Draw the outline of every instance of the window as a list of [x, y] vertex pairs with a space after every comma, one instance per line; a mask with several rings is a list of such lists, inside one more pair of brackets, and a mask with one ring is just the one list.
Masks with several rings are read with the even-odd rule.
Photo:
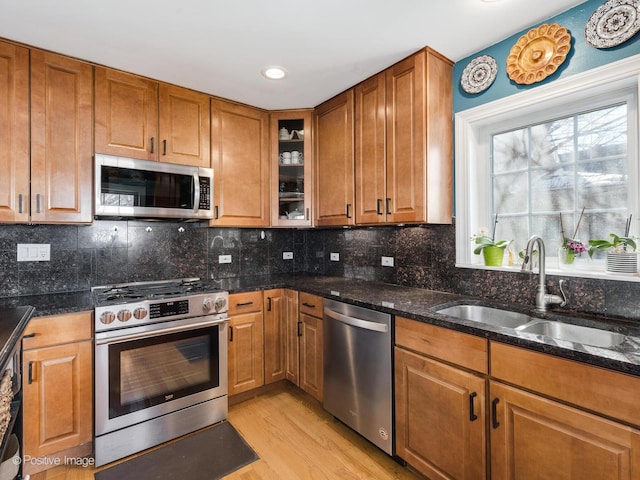
[[[482, 257], [473, 254], [471, 236], [483, 227], [492, 228], [494, 215], [498, 214], [495, 239], [513, 239], [513, 250], [517, 252], [524, 248], [529, 237], [535, 233], [545, 240], [548, 271], [557, 265], [557, 252], [562, 240], [560, 217], [565, 237], [573, 237], [579, 218], [583, 215], [576, 237], [586, 243], [589, 239], [608, 238], [609, 233], [624, 234], [628, 214], [634, 214], [631, 234], [638, 235], [638, 156], [637, 97], [640, 60], [633, 58], [528, 90], [513, 96], [456, 114], [456, 245], [458, 266], [483, 268]], [[573, 273], [582, 276], [606, 276], [597, 261], [589, 263], [589, 271]]]

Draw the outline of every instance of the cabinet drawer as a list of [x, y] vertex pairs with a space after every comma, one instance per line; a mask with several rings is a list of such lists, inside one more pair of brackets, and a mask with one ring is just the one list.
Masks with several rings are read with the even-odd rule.
[[395, 323], [396, 345], [424, 354], [482, 373], [488, 373], [488, 351], [486, 339], [413, 320], [400, 317], [396, 317]]
[[640, 378], [558, 357], [496, 342], [491, 342], [491, 376], [533, 391], [615, 418], [640, 427], [640, 404], [637, 399], [640, 391]]
[[299, 308], [301, 313], [305, 313], [319, 318], [323, 318], [323, 304], [322, 297], [303, 292], [300, 292], [299, 297]]
[[92, 339], [92, 324], [93, 316], [92, 312], [80, 312], [76, 313], [48, 316], [34, 318], [30, 320], [23, 334], [23, 349], [26, 350], [48, 346]]
[[228, 315], [232, 316], [243, 313], [262, 311], [263, 296], [262, 291], [255, 291], [253, 292], [249, 292], [233, 294], [229, 295], [229, 308]]

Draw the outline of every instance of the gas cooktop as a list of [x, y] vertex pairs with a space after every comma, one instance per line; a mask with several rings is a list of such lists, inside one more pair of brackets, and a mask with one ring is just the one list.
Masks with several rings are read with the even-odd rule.
[[220, 288], [204, 283], [198, 278], [188, 278], [184, 279], [166, 280], [161, 281], [128, 283], [117, 284], [106, 286], [93, 287], [92, 289], [94, 300], [96, 306], [101, 306], [146, 300], [150, 300], [165, 299], [175, 297], [182, 297], [190, 295], [212, 293], [220, 290]]

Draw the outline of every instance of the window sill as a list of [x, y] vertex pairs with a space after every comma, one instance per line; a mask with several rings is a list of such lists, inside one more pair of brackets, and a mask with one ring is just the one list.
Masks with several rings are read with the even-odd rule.
[[[621, 274], [609, 273], [604, 270], [604, 262], [600, 262], [594, 261], [596, 269], [562, 269], [558, 268], [557, 263], [546, 267], [546, 275], [563, 276], [567, 277], [586, 278], [617, 281], [636, 282], [640, 282], [640, 274]], [[470, 264], [456, 263], [456, 268], [482, 269], [480, 270], [498, 271], [514, 273], [518, 273], [522, 272], [521, 265], [495, 267], [487, 266], [483, 264]], [[539, 272], [536, 266], [533, 271], [535, 275]]]

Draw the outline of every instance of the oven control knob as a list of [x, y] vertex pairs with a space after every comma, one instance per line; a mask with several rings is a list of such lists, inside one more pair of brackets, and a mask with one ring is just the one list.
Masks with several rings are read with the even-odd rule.
[[147, 315], [147, 311], [146, 309], [142, 307], [139, 307], [134, 310], [133, 315], [136, 319], [140, 320], [145, 318]]
[[203, 312], [207, 313], [211, 311], [213, 307], [213, 306], [212, 302], [210, 298], [207, 298], [203, 301], [202, 310], [203, 308]]
[[113, 312], [109, 311], [105, 311], [107, 312], [103, 312], [100, 316], [100, 321], [101, 323], [106, 325], [110, 324], [114, 321], [116, 317]]
[[215, 299], [214, 306], [214, 310], [217, 312], [223, 311], [227, 304], [227, 300], [223, 297], [219, 297]]
[[131, 318], [132, 314], [129, 310], [120, 310], [117, 315], [118, 320], [121, 322], [126, 322]]

